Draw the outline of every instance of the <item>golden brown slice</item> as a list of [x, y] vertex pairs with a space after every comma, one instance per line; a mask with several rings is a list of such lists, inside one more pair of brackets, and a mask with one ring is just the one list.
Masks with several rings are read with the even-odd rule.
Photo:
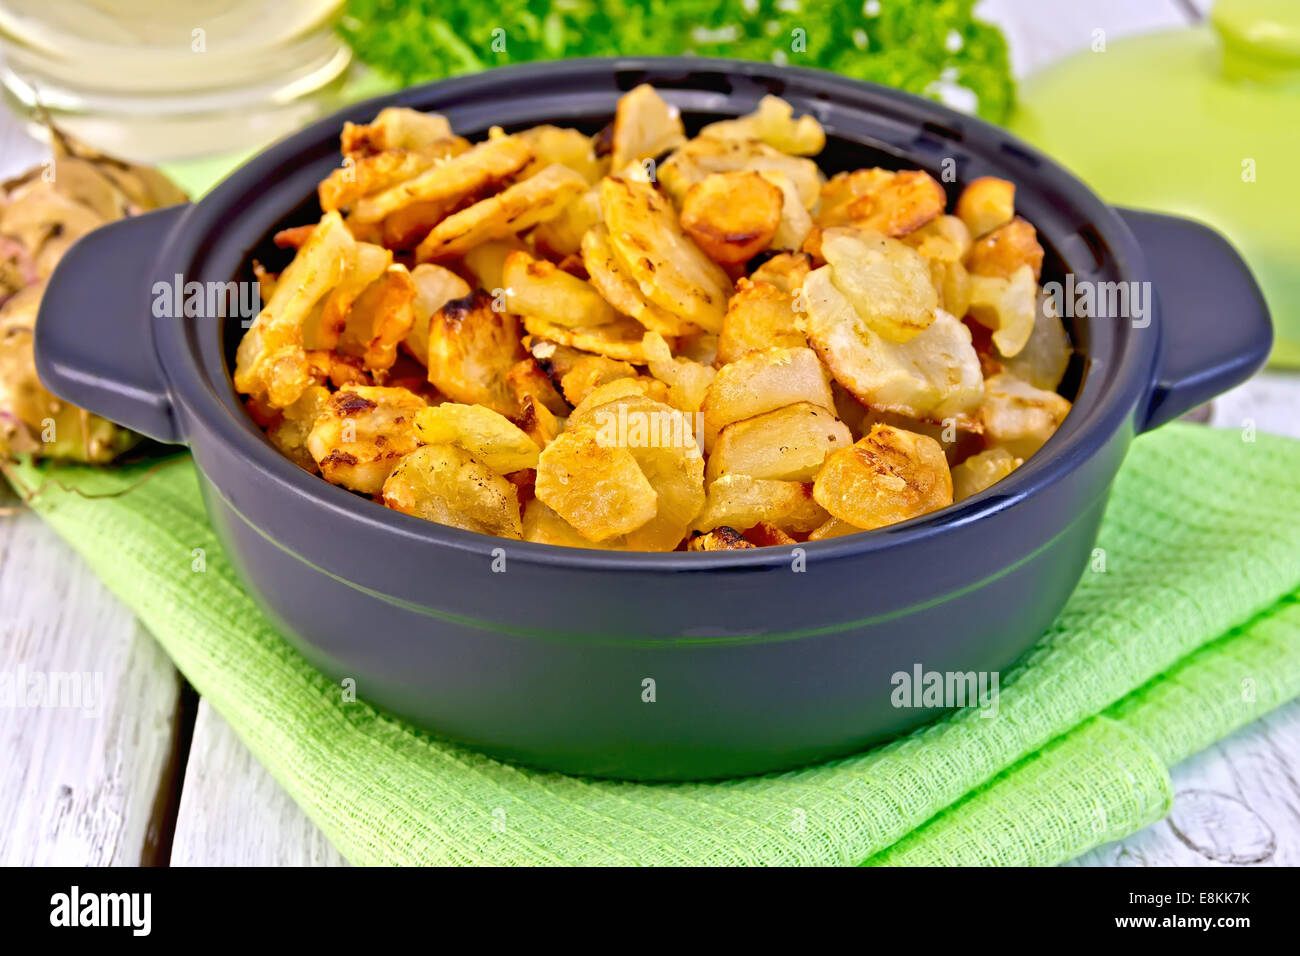
[[506, 260], [514, 251], [527, 251], [524, 245], [517, 237], [512, 236], [482, 243], [469, 250], [463, 258], [463, 265], [477, 283], [479, 287], [494, 295], [505, 289], [504, 270]]
[[[620, 377], [590, 389], [568, 418], [569, 427], [585, 422], [592, 422], [595, 418], [594, 412], [623, 400], [650, 399], [658, 403], [666, 403], [669, 389], [661, 382], [648, 376], [639, 375], [632, 377]], [[610, 443], [619, 443], [616, 438], [610, 438]]]
[[936, 259], [929, 259], [931, 281], [938, 297], [939, 307], [949, 314], [955, 316], [965, 316], [969, 310], [971, 299], [971, 282], [970, 275], [961, 261], [943, 261]]
[[831, 453], [814, 482], [814, 499], [832, 515], [861, 529], [872, 529], [904, 521], [952, 504], [953, 494], [951, 475], [942, 448], [932, 438], [884, 425], [875, 425], [869, 434], [850, 447]]
[[426, 444], [452, 444], [464, 449], [480, 462], [500, 475], [535, 468], [540, 450], [539, 445], [520, 428], [502, 415], [484, 406], [445, 402], [422, 410], [416, 416], [415, 424], [417, 436]]
[[497, 186], [521, 170], [532, 158], [531, 148], [519, 138], [509, 137], [479, 143], [467, 151], [439, 162], [413, 178], [356, 201], [350, 217], [360, 223], [375, 223], [409, 204], [437, 202], [449, 209]]
[[837, 174], [821, 189], [821, 202], [814, 222], [823, 229], [835, 226], [850, 226], [892, 237], [898, 237], [910, 233], [943, 214], [946, 206], [946, 195], [941, 185], [923, 170], [904, 170], [895, 172], [879, 169], [862, 169], [856, 171]]
[[718, 371], [703, 403], [706, 448], [711, 447], [720, 431], [727, 425], [800, 402], [806, 402], [829, 410], [834, 408], [833, 396], [824, 370], [814, 351], [806, 347], [783, 348], [779, 347], [751, 351], [735, 361], [725, 365]]
[[1028, 382], [1037, 388], [1053, 392], [1057, 390], [1067, 370], [1072, 352], [1072, 345], [1051, 298], [1040, 292], [1036, 305], [1034, 327], [1024, 347], [1012, 358], [1006, 358], [1002, 363], [1006, 371]]
[[955, 206], [956, 215], [966, 224], [971, 235], [978, 238], [1011, 221], [1014, 215], [1015, 186], [1011, 182], [995, 177], [985, 176], [971, 181], [962, 191]]
[[433, 315], [449, 301], [466, 297], [472, 293], [469, 285], [459, 276], [444, 267], [432, 264], [422, 264], [415, 267], [410, 274], [415, 287], [414, 316], [411, 328], [402, 344], [419, 362], [427, 367], [429, 354], [429, 330]]
[[583, 176], [589, 184], [595, 184], [608, 169], [608, 162], [597, 157], [591, 137], [575, 129], [543, 124], [522, 131], [516, 134], [532, 148], [534, 159], [520, 174], [520, 178], [526, 178], [539, 172], [552, 163], [558, 163], [571, 169]]
[[709, 456], [706, 475], [710, 483], [723, 474], [740, 474], [758, 478], [792, 481], [805, 481], [813, 479], [828, 454], [851, 444], [852, 438], [847, 427], [825, 408], [811, 403], [801, 402], [729, 425], [721, 431]]
[[615, 360], [598, 355], [587, 355], [577, 360], [561, 378], [560, 386], [566, 400], [575, 407], [579, 405], [598, 387], [619, 379], [637, 376], [637, 369], [629, 363]]
[[542, 450], [537, 469], [536, 496], [587, 539], [597, 542], [627, 534], [653, 519], [657, 508], [657, 494], [629, 449], [618, 446], [604, 446], [598, 441], [595, 426], [571, 427]]
[[973, 242], [968, 228], [962, 220], [952, 215], [943, 215], [932, 220], [921, 227], [900, 237], [900, 241], [914, 248], [925, 258], [947, 263], [961, 262], [972, 248]]
[[663, 335], [675, 336], [695, 331], [698, 327], [649, 301], [621, 266], [610, 243], [607, 229], [600, 223], [587, 230], [581, 241], [583, 263], [589, 275], [591, 283], [616, 310], [635, 319], [645, 328]]
[[719, 121], [706, 126], [700, 131], [701, 136], [723, 139], [758, 140], [785, 153], [803, 156], [811, 156], [820, 153], [825, 144], [825, 132], [814, 116], [806, 114], [796, 119], [793, 115], [793, 106], [781, 98], [768, 94], [760, 100], [755, 111], [735, 119]]
[[459, 137], [449, 137], [420, 147], [390, 149], [371, 155], [349, 157], [349, 162], [334, 171], [318, 185], [318, 194], [322, 211], [345, 210], [365, 197], [377, 194], [409, 180], [433, 167], [437, 162], [468, 151], [471, 144]]
[[365, 494], [377, 494], [399, 459], [420, 445], [415, 429], [415, 417], [426, 405], [423, 399], [405, 389], [347, 385], [332, 395], [316, 419], [306, 441], [306, 446], [326, 480]]
[[598, 225], [601, 220], [598, 187], [594, 186], [564, 206], [557, 215], [538, 225], [531, 235], [537, 251], [549, 258], [559, 260], [581, 252], [583, 239], [588, 230]]
[[808, 345], [805, 336], [798, 328], [791, 294], [768, 282], [742, 278], [737, 282], [735, 294], [730, 299], [718, 343], [717, 360], [721, 363], [735, 362], [748, 352], [769, 347], [802, 347]]
[[674, 356], [667, 342], [655, 332], [646, 332], [643, 342], [650, 374], [668, 387], [668, 403], [675, 408], [692, 413], [700, 411], [705, 397], [714, 380], [716, 372], [713, 367], [684, 356]]
[[337, 213], [327, 213], [281, 276], [274, 295], [255, 319], [238, 346], [234, 382], [238, 392], [265, 399], [272, 407], [282, 408], [291, 404], [314, 382], [303, 341], [303, 322], [320, 300], [339, 284], [354, 259], [356, 243]]
[[1016, 217], [1012, 221], [993, 230], [974, 242], [966, 257], [965, 264], [970, 272], [977, 275], [992, 276], [1009, 279], [1023, 266], [1030, 266], [1035, 282], [1041, 277], [1044, 250], [1038, 241], [1035, 228], [1022, 218]]
[[530, 355], [511, 367], [506, 377], [509, 388], [521, 404], [526, 397], [532, 397], [538, 405], [545, 408], [555, 416], [567, 416], [570, 410], [570, 405], [561, 394], [556, 385], [535, 357]]
[[436, 113], [427, 113], [403, 107], [389, 107], [380, 111], [369, 124], [361, 125], [345, 122], [341, 139], [341, 149], [344, 156], [365, 156], [390, 150], [419, 148], [453, 136], [450, 125], [445, 117]]
[[785, 532], [803, 533], [812, 531], [828, 520], [829, 514], [813, 498], [813, 485], [807, 482], [767, 480], [739, 474], [724, 474], [708, 485], [705, 505], [692, 524], [695, 529], [704, 531], [723, 526], [746, 530], [762, 523]]
[[462, 254], [483, 241], [502, 238], [525, 230], [558, 214], [564, 206], [582, 194], [589, 186], [580, 174], [560, 164], [552, 164], [540, 172], [442, 220], [417, 247], [416, 254], [420, 262]]
[[456, 401], [468, 404], [481, 404], [508, 417], [517, 414], [518, 407], [505, 378], [510, 368], [524, 356], [516, 317], [509, 313], [495, 310], [493, 297], [483, 290], [477, 290], [468, 297], [448, 301], [431, 319], [429, 337], [429, 379], [443, 394]]
[[302, 321], [303, 346], [310, 350], [331, 350], [337, 348], [354, 302], [372, 283], [379, 279], [393, 262], [392, 253], [381, 246], [367, 242], [356, 242], [350, 263], [339, 283], [319, 302]]
[[518, 540], [522, 537], [520, 508], [516, 486], [477, 460], [462, 448], [452, 445], [426, 445], [403, 457], [383, 484], [383, 502], [387, 507], [433, 522], [480, 533]]
[[625, 539], [618, 537], [595, 543], [583, 536], [540, 499], [533, 498], [524, 506], [522, 515], [523, 539], [527, 541], [566, 547], [586, 548], [602, 550], [618, 550], [626, 548]]
[[993, 331], [992, 339], [1002, 356], [1010, 358], [1018, 354], [1026, 345], [1033, 330], [1037, 311], [1038, 291], [1030, 265], [1021, 265], [1009, 279], [975, 274], [969, 277], [969, 316]]
[[694, 185], [685, 193], [679, 221], [686, 232], [703, 251], [716, 262], [725, 265], [737, 265], [745, 262], [769, 245], [781, 224], [785, 200], [781, 188], [756, 172], [739, 170], [712, 174]]
[[933, 321], [939, 304], [927, 261], [917, 252], [897, 240], [877, 234], [831, 227], [823, 232], [822, 254], [831, 269], [831, 280], [846, 297], [862, 319], [874, 332], [892, 342], [904, 343], [923, 331]]
[[684, 232], [671, 205], [649, 184], [608, 177], [600, 184], [600, 203], [610, 243], [620, 265], [647, 299], [669, 312], [708, 331], [719, 331], [732, 286], [726, 274], [699, 249]]
[[764, 261], [750, 274], [749, 279], [753, 282], [767, 282], [788, 295], [793, 294], [799, 290], [811, 270], [811, 257], [807, 253], [795, 251], [785, 251], [774, 255]]
[[780, 170], [763, 170], [758, 174], [780, 189], [783, 197], [780, 222], [769, 243], [769, 248], [781, 250], [799, 250], [813, 227], [813, 222], [810, 214], [803, 204], [797, 188], [788, 175]]
[[307, 440], [318, 417], [325, 412], [331, 393], [322, 384], [308, 387], [296, 401], [284, 409], [280, 419], [267, 430], [268, 438], [280, 451], [305, 470], [315, 473], [319, 470], [316, 462], [307, 446]]
[[622, 96], [616, 107], [611, 143], [611, 170], [622, 170], [628, 163], [646, 159], [652, 159], [682, 144], [686, 140], [679, 110], [669, 104], [648, 84], [641, 84]]
[[966, 325], [939, 310], [932, 325], [904, 345], [888, 342], [870, 329], [831, 281], [828, 266], [811, 273], [804, 287], [808, 310], [805, 319], [808, 338], [835, 378], [863, 404], [915, 418], [939, 421], [951, 417], [960, 419], [974, 414], [984, 394], [980, 363]]
[[645, 330], [641, 324], [630, 318], [623, 316], [603, 325], [572, 329], [550, 323], [536, 316], [524, 316], [524, 325], [530, 335], [560, 345], [622, 361], [644, 364], [646, 359], [642, 341]]
[[973, 455], [951, 469], [954, 502], [960, 502], [992, 486], [1023, 464], [1023, 460], [1014, 456], [1005, 449], [998, 447]]
[[1038, 389], [1006, 372], [991, 377], [985, 383], [985, 399], [980, 411], [986, 441], [992, 446], [1000, 446], [1018, 458], [1027, 459], [1051, 437], [1069, 412], [1071, 405], [1069, 401], [1056, 393]]
[[809, 159], [792, 156], [755, 139], [718, 138], [709, 136], [698, 136], [674, 151], [658, 168], [658, 180], [674, 202], [680, 205], [690, 187], [711, 174], [735, 170], [778, 171], [788, 176], [797, 190], [804, 207], [811, 210], [817, 202], [823, 179], [816, 163]]
[[540, 448], [544, 448], [563, 431], [564, 423], [533, 395], [525, 395], [520, 398], [520, 413], [518, 419], [518, 425]]
[[617, 313], [592, 285], [565, 272], [549, 261], [535, 259], [525, 251], [516, 251], [507, 256], [503, 269], [503, 279], [510, 311], [523, 315], [536, 316], [550, 323], [572, 328], [605, 324], [617, 319]]
[[720, 551], [753, 549], [757, 546], [746, 539], [741, 533], [730, 527], [720, 527], [718, 529], [694, 536], [687, 542], [687, 550], [691, 552]]
[[339, 341], [338, 349], [342, 354], [358, 358], [364, 368], [372, 372], [385, 372], [392, 367], [397, 357], [398, 345], [410, 334], [415, 318], [414, 304], [417, 294], [414, 282], [406, 267], [399, 264], [391, 266], [359, 295], [348, 312], [346, 323]]

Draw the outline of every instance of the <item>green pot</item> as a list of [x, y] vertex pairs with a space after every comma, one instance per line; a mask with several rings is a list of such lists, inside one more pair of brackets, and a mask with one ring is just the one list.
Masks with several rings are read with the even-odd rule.
[[1035, 74], [1022, 83], [1020, 104], [1009, 125], [1017, 133], [1069, 167], [1110, 202], [1197, 218], [1225, 234], [1243, 253], [1257, 277], [1272, 312], [1277, 337], [1271, 363], [1300, 368], [1300, 134], [1300, 0], [1218, 0], [1209, 26], [1143, 35], [1107, 43], [1095, 37], [1092, 49]]

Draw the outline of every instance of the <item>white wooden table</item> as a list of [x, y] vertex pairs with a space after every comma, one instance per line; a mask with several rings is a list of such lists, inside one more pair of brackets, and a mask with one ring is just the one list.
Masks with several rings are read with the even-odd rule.
[[[340, 855], [261, 767], [218, 714], [188, 688], [152, 638], [67, 547], [33, 514], [20, 513], [0, 518], [0, 668], [8, 672], [87, 673], [91, 690], [84, 709], [0, 709], [0, 739], [5, 740], [5, 774], [0, 777], [0, 864], [344, 864]], [[1170, 817], [1123, 841], [1098, 848], [1077, 862], [1081, 865], [1300, 865], [1300, 702], [1293, 702], [1174, 769], [1175, 805]], [[984, 0], [981, 13], [1005, 27], [1018, 75], [1088, 45], [1095, 28], [1112, 36], [1185, 24], [1210, 0]], [[1300, 436], [1300, 376], [1266, 373], [1213, 403], [1213, 423], [1237, 428], [1250, 419], [1262, 430]], [[0, 178], [42, 159], [41, 149], [21, 134], [10, 116], [0, 116]]]

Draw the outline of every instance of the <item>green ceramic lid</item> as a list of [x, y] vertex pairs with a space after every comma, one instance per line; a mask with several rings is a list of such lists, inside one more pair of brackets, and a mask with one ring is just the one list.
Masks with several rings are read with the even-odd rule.
[[1225, 234], [1244, 255], [1261, 283], [1278, 333], [1272, 363], [1300, 368], [1300, 0], [1218, 0], [1208, 26], [1145, 35], [1107, 42], [1104, 49], [1082, 53], [1033, 75], [1022, 84], [1020, 105], [1010, 124], [1014, 131], [1069, 167], [1109, 202], [1186, 216], [1206, 222]]

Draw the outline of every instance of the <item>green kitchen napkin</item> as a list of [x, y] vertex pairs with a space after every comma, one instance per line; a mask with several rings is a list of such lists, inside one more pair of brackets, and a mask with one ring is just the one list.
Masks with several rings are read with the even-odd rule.
[[21, 463], [9, 472], [40, 512], [139, 615], [184, 673], [350, 861], [361, 864], [806, 864], [1057, 863], [1140, 828], [1166, 812], [1172, 798], [1167, 767], [1300, 692], [1300, 442], [1176, 424], [1137, 439], [1115, 485], [1093, 565], [1054, 625], [1002, 684], [995, 717], [960, 711], [889, 745], [836, 762], [778, 775], [712, 783], [642, 784], [596, 781], [520, 769], [444, 742], [358, 702], [344, 703], [339, 687], [314, 670], [277, 636], [238, 582], [205, 521], [195, 472], [187, 456], [114, 470]]

